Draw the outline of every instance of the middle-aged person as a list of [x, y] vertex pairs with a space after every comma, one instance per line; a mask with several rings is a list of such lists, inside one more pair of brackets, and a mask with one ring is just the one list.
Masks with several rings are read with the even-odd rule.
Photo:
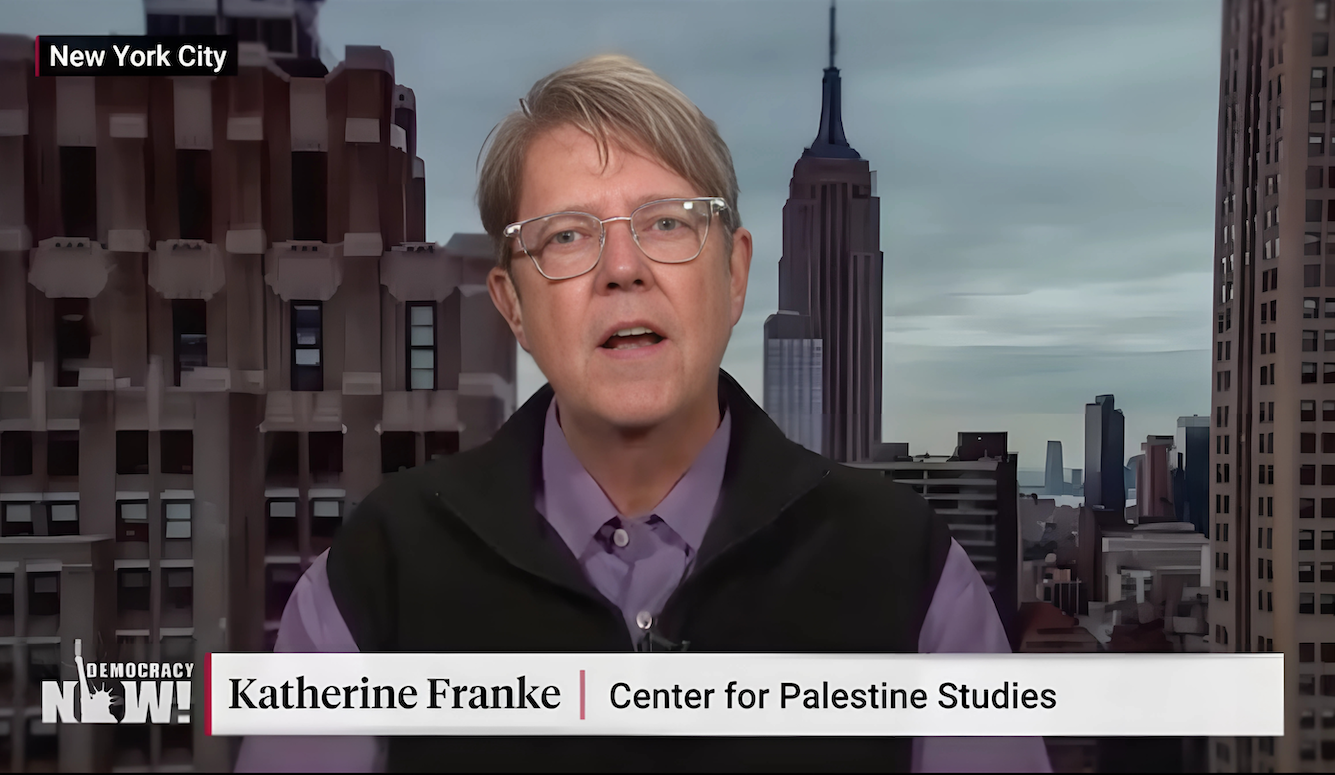
[[[676, 88], [629, 58], [600, 55], [544, 77], [499, 125], [480, 173], [478, 200], [484, 226], [498, 246], [498, 265], [488, 277], [490, 296], [548, 381], [484, 445], [387, 478], [360, 506], [298, 584], [283, 616], [276, 650], [392, 652], [605, 652], [685, 649], [710, 652], [1006, 652], [1010, 649], [989, 593], [967, 556], [921, 497], [875, 472], [847, 468], [791, 442], [720, 366], [732, 330], [742, 314], [753, 246], [737, 212], [738, 187], [730, 155], [714, 124]], [[686, 738], [664, 737], [540, 737], [251, 738], [244, 743], [237, 768], [326, 770], [519, 769], [1050, 770], [1039, 738]]]

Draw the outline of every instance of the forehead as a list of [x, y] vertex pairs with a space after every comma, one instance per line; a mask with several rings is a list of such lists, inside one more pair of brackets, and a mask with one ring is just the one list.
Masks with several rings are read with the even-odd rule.
[[611, 137], [601, 158], [596, 140], [588, 133], [569, 124], [539, 133], [530, 144], [525, 155], [517, 214], [519, 220], [561, 210], [582, 210], [602, 216], [629, 214], [620, 210], [657, 198], [702, 196], [691, 183], [665, 166], [660, 160], [639, 145]]

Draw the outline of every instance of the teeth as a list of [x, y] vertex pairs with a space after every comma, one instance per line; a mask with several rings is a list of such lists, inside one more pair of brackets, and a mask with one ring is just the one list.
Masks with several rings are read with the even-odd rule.
[[616, 332], [615, 336], [634, 336], [654, 333], [652, 330], [642, 326], [619, 330]]

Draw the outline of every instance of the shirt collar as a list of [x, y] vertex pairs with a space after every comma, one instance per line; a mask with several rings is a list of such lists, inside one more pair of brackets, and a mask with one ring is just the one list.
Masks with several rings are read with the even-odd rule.
[[[538, 509], [576, 557], [581, 556], [597, 531], [613, 516], [641, 516], [620, 514], [597, 483], [578, 460], [568, 444], [557, 418], [557, 403], [554, 397], [547, 411], [543, 437], [542, 460], [543, 487], [538, 498]], [[668, 494], [649, 514], [656, 515], [683, 539], [694, 553], [698, 550], [711, 520], [721, 491], [731, 429], [731, 414], [725, 409], [720, 425], [691, 466]]]

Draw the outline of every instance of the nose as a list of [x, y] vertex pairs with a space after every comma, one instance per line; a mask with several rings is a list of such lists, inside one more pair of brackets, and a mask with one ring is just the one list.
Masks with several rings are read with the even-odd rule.
[[636, 243], [628, 220], [615, 220], [604, 225], [606, 235], [598, 270], [599, 286], [608, 290], [619, 289], [645, 288], [652, 285], [652, 272], [649, 260]]

